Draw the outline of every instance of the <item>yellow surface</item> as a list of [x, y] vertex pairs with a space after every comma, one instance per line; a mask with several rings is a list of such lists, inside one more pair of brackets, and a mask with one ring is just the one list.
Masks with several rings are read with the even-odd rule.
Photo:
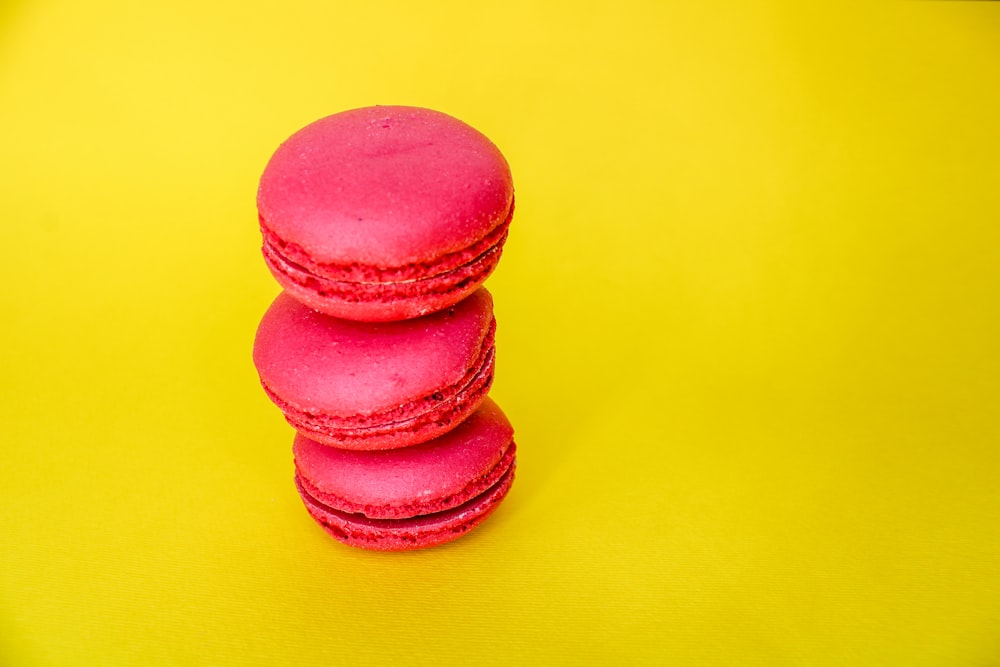
[[[658, 664], [987, 666], [1000, 664], [1000, 16], [994, 3], [913, 2], [875, 5], [602, 3], [214, 2], [7, 2], [0, 9], [0, 375], [0, 665]], [[374, 554], [341, 547], [310, 522], [291, 484], [290, 431], [258, 386], [249, 351], [257, 320], [278, 290], [259, 257], [254, 200], [258, 175], [280, 141], [306, 123], [338, 110], [378, 103], [422, 104], [457, 115], [493, 138], [513, 165], [519, 206], [503, 262], [489, 282], [497, 303], [499, 361], [494, 395], [515, 424], [520, 451], [519, 481], [498, 513], [476, 533], [447, 547], [410, 554]]]

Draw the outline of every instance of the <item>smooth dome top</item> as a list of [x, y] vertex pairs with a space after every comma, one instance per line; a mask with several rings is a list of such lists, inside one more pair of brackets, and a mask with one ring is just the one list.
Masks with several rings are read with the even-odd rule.
[[262, 224], [286, 242], [298, 244], [317, 261], [338, 264], [366, 263], [382, 267], [395, 267], [429, 260], [465, 248], [505, 221], [513, 203], [513, 186], [509, 167], [499, 150], [483, 134], [451, 116], [435, 111], [416, 107], [378, 106], [343, 112], [318, 120], [296, 133], [280, 146], [264, 169], [258, 193], [258, 207]]
[[375, 324], [339, 319], [315, 311], [283, 293], [279, 294], [262, 319], [255, 337], [253, 359], [261, 379], [276, 395], [304, 410], [316, 410], [342, 416], [372, 413], [396, 407], [459, 381], [477, 360], [493, 319], [492, 298], [485, 288], [481, 289], [449, 309], [415, 319]]

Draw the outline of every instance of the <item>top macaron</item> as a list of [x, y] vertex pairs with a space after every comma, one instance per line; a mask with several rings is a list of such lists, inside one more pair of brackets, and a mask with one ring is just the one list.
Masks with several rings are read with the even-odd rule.
[[399, 106], [377, 106], [343, 112], [318, 120], [291, 136], [277, 150], [263, 171], [257, 199], [265, 260], [273, 275], [291, 296], [310, 307], [336, 317], [364, 321], [388, 321], [412, 318], [450, 307], [475, 291], [497, 266], [514, 208], [514, 190], [509, 168], [501, 152], [481, 133], [451, 116], [428, 109]]

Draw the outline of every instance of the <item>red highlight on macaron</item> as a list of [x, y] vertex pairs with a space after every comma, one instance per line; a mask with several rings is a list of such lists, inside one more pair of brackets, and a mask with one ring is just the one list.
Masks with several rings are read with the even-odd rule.
[[496, 358], [493, 298], [482, 285], [498, 264], [514, 209], [514, 189], [508, 165], [498, 149], [481, 133], [447, 114], [415, 107], [381, 106], [348, 111], [324, 118], [297, 132], [279, 147], [263, 171], [257, 198], [265, 263], [284, 290], [264, 313], [254, 341], [253, 360], [265, 392], [297, 433], [294, 443], [295, 483], [308, 514], [338, 541], [368, 550], [399, 551], [434, 546], [457, 539], [484, 521], [505, 498], [513, 482], [516, 463], [513, 428], [498, 406], [486, 396], [494, 379]]

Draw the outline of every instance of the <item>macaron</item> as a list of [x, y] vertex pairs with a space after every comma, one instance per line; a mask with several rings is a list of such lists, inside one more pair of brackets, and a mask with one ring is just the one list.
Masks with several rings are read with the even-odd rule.
[[513, 481], [516, 462], [512, 427], [498, 406], [488, 398], [470, 417], [445, 435], [417, 446], [387, 451], [365, 452], [330, 448], [298, 434], [294, 441], [295, 482], [308, 512], [334, 538], [351, 546], [375, 550], [411, 550], [449, 542], [467, 533], [489, 516], [506, 495]]
[[476, 129], [444, 113], [416, 107], [378, 106], [342, 112], [316, 121], [291, 136], [273, 153], [261, 177], [257, 200], [265, 261], [278, 282], [291, 296], [317, 310], [337, 317], [363, 321], [388, 321], [411, 318], [447, 308], [473, 293], [493, 271], [499, 260], [514, 208], [514, 189], [508, 164], [496, 146]]
[[492, 384], [495, 361], [495, 324], [492, 296], [482, 287], [467, 298], [442, 311], [414, 319], [381, 323], [359, 322], [330, 316], [316, 311], [283, 293], [275, 299], [259, 323], [252, 355], [263, 389], [297, 431], [323, 444], [352, 450], [377, 450], [409, 446], [435, 438], [461, 422], [480, 405]]

